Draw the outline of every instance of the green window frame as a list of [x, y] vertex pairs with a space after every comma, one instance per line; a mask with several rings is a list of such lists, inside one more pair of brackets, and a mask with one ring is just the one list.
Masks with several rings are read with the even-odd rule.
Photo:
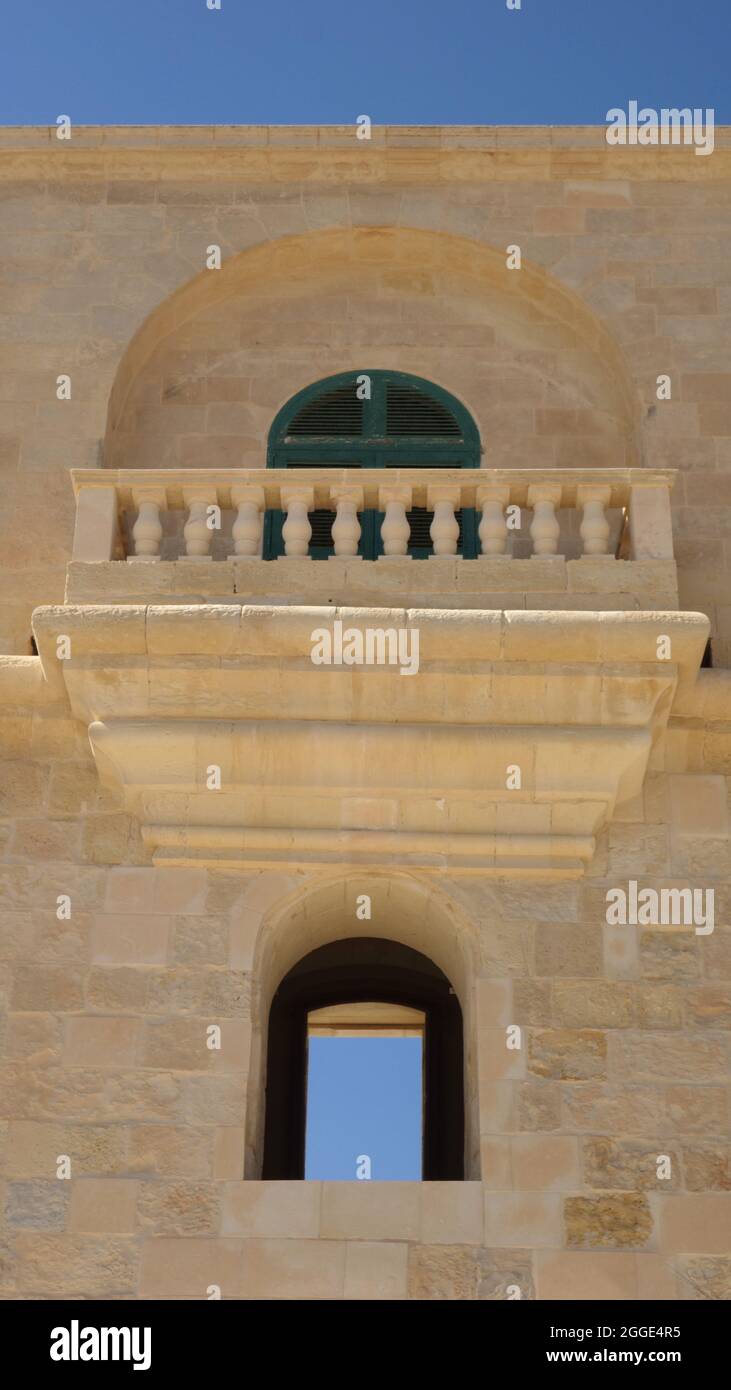
[[[269, 432], [267, 468], [328, 467], [346, 468], [433, 467], [479, 467], [481, 450], [478, 430], [469, 412], [451, 393], [423, 378], [395, 371], [358, 369], [319, 380], [293, 396], [278, 413]], [[368, 510], [360, 513], [361, 535], [358, 554], [372, 560], [382, 553], [380, 525], [384, 513]], [[327, 559], [334, 551], [329, 537], [334, 513], [316, 511], [309, 516], [314, 531], [308, 554], [314, 559]], [[431, 514], [421, 507], [408, 512], [413, 531], [408, 553], [418, 560], [433, 554], [427, 530]], [[284, 516], [282, 510], [267, 510], [264, 528], [264, 559], [274, 559], [284, 553], [282, 531]], [[475, 509], [464, 509], [457, 515], [461, 530], [457, 552], [472, 559], [479, 553]], [[370, 396], [360, 402], [357, 388], [365, 377], [370, 383]], [[433, 424], [434, 433], [424, 433], [424, 423]]]

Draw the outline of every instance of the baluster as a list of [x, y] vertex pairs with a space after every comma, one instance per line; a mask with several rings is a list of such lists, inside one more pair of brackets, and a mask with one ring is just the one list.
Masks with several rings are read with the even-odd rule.
[[207, 509], [216, 503], [215, 490], [205, 489], [187, 489], [183, 488], [183, 500], [188, 509], [188, 518], [183, 531], [186, 548], [186, 558], [196, 560], [209, 559], [213, 530], [208, 523]]
[[583, 555], [599, 555], [606, 554], [610, 532], [610, 527], [605, 515], [605, 508], [609, 503], [611, 495], [611, 488], [605, 485], [589, 484], [580, 486], [577, 490], [577, 502], [583, 509], [583, 517], [579, 528], [583, 543]]
[[281, 494], [282, 508], [287, 514], [283, 527], [283, 535], [286, 557], [297, 556], [308, 558], [308, 552], [312, 531], [308, 513], [314, 506], [314, 493], [312, 488], [283, 488]]
[[510, 492], [508, 487], [493, 485], [477, 489], [476, 500], [482, 514], [478, 529], [482, 554], [492, 556], [505, 556], [508, 534], [504, 508], [509, 504]]
[[262, 557], [262, 526], [265, 501], [263, 488], [253, 487], [233, 488], [231, 492], [232, 505], [237, 509], [237, 515], [232, 530], [234, 545], [234, 554], [228, 558], [234, 560], [240, 557]]
[[561, 487], [557, 483], [530, 484], [528, 491], [528, 505], [533, 508], [533, 519], [530, 526], [530, 532], [533, 542], [533, 552], [536, 556], [556, 554], [560, 532], [560, 527], [554, 511], [561, 501]]
[[361, 533], [358, 511], [363, 509], [363, 490], [359, 488], [337, 486], [330, 489], [330, 500], [336, 504], [336, 516], [332, 529], [335, 556], [343, 556], [356, 557]]
[[456, 555], [459, 537], [459, 524], [455, 515], [460, 503], [460, 487], [433, 485], [427, 488], [427, 508], [435, 512], [430, 527], [430, 534], [435, 555]]
[[133, 501], [138, 510], [138, 515], [132, 529], [132, 534], [135, 547], [135, 555], [128, 557], [128, 561], [141, 561], [152, 562], [160, 560], [159, 548], [163, 533], [160, 517], [160, 510], [166, 507], [166, 496], [164, 490], [136, 489], [131, 490]]
[[379, 508], [386, 512], [381, 527], [384, 554], [388, 556], [406, 556], [410, 537], [410, 526], [405, 512], [411, 505], [412, 492], [410, 487], [402, 485], [384, 485], [379, 488]]

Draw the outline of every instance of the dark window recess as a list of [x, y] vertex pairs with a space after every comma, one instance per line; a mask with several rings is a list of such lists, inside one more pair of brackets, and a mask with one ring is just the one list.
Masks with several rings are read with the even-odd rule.
[[355, 383], [337, 388], [307, 402], [296, 414], [289, 423], [286, 437], [296, 438], [317, 436], [324, 437], [347, 437], [358, 436], [362, 433], [363, 415], [363, 402], [356, 397]]
[[307, 514], [312, 528], [312, 534], [310, 544], [312, 548], [333, 548], [332, 529], [335, 518], [335, 513], [326, 509], [318, 509]]
[[424, 1047], [423, 1180], [460, 1181], [464, 1176], [463, 1024], [460, 1004], [446, 976], [428, 957], [410, 948], [386, 939], [351, 938], [319, 948], [303, 958], [280, 983], [270, 1009], [267, 1052], [266, 1104], [263, 1179], [303, 1180], [305, 1166], [307, 1050], [308, 1013], [335, 1004], [372, 1001], [400, 1004], [422, 1010], [425, 1015]]
[[713, 668], [713, 662], [712, 643], [710, 638], [706, 644], [701, 663], [701, 668]]
[[413, 386], [388, 383], [386, 394], [386, 431], [388, 436], [447, 438], [460, 439], [461, 435], [460, 425], [451, 412], [439, 401]]
[[[434, 512], [422, 507], [411, 508], [406, 514], [410, 527], [409, 553], [433, 555], [433, 544], [430, 533], [430, 527], [433, 520]], [[463, 517], [461, 508], [455, 514], [459, 527], [459, 533], [457, 545], [457, 553], [462, 554], [464, 549], [463, 540]]]

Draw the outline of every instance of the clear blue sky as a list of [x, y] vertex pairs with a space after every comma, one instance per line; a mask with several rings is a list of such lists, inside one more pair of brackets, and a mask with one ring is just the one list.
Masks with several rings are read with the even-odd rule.
[[371, 1160], [371, 1180], [413, 1180], [421, 1178], [422, 1043], [420, 1038], [310, 1038], [309, 1055], [306, 1162], [305, 1175], [307, 1179], [356, 1180], [356, 1158], [366, 1154]]
[[222, 0], [221, 11], [208, 11], [205, 0], [7, 0], [2, 17], [0, 120], [2, 124], [52, 124], [60, 113], [81, 124], [348, 123], [365, 113], [376, 123], [477, 124], [603, 124], [607, 110], [636, 98], [645, 106], [713, 106], [717, 123], [731, 123], [731, 0], [522, 0], [521, 11], [508, 11], [504, 0], [230, 0]]

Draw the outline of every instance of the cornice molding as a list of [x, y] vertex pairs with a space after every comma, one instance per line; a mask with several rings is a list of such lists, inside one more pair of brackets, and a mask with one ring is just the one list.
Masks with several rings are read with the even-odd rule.
[[715, 127], [713, 155], [699, 159], [693, 146], [607, 146], [605, 125], [570, 127], [372, 126], [370, 140], [358, 140], [355, 123], [347, 126], [73, 126], [70, 140], [58, 140], [56, 127], [0, 127], [0, 177], [58, 179], [83, 182], [109, 178], [235, 180], [267, 181], [436, 183], [563, 179], [700, 180], [726, 178], [731, 168], [731, 127]]
[[[674, 613], [383, 609], [200, 604], [188, 606], [71, 606], [36, 610], [33, 625], [48, 683], [66, 690], [74, 716], [86, 723], [101, 780], [140, 821], [155, 862], [220, 865], [395, 865], [481, 874], [576, 877], [592, 858], [596, 837], [619, 804], [639, 794], [653, 747], [662, 736], [676, 694], [693, 686], [706, 639], [709, 621], [701, 614]], [[394, 666], [321, 666], [311, 660], [314, 633], [337, 620], [350, 630], [406, 628], [419, 632], [419, 674], [404, 678]], [[59, 635], [69, 638], [69, 657], [57, 659]], [[659, 637], [670, 641], [670, 660], [658, 657]], [[508, 773], [518, 766], [521, 785], [508, 788]], [[220, 786], [209, 786], [210, 768], [220, 769]]]

